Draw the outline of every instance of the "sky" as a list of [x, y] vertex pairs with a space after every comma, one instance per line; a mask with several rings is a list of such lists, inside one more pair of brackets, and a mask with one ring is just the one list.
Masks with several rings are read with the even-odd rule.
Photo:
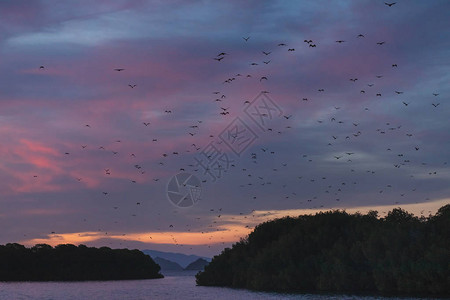
[[259, 223], [278, 217], [341, 209], [351, 212], [377, 210], [382, 217], [394, 207], [401, 207], [419, 216], [433, 214], [440, 206], [450, 203], [450, 74], [449, 1], [401, 1], [389, 6], [382, 1], [47, 1], [0, 1], [0, 244], [16, 242], [29, 246], [39, 243], [58, 244], [67, 243], [126, 248], [149, 249], [212, 256], [246, 236]]

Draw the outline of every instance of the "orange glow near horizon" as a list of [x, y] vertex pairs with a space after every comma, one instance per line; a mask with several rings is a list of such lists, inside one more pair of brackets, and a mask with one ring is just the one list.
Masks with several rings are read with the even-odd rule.
[[[222, 215], [220, 220], [222, 224], [215, 227], [215, 229], [210, 231], [197, 232], [185, 231], [172, 232], [168, 231], [164, 232], [156, 232], [152, 231], [146, 232], [123, 233], [107, 232], [86, 232], [66, 233], [50, 234], [45, 238], [40, 238], [20, 241], [23, 245], [31, 246], [43, 243], [53, 246], [60, 244], [80, 244], [105, 239], [140, 242], [146, 244], [200, 245], [208, 245], [224, 243], [233, 243], [250, 234], [255, 225], [277, 218], [281, 218], [287, 216], [295, 217], [300, 215], [311, 214], [330, 210], [297, 209], [299, 210], [292, 210], [255, 211], [247, 215]], [[426, 203], [410, 204], [400, 206], [400, 207], [417, 216], [421, 215], [422, 212], [426, 217], [429, 213], [434, 214], [441, 207], [449, 203], [449, 198]], [[399, 206], [397, 205], [387, 205], [389, 206], [369, 207], [356, 207], [345, 209], [346, 212], [351, 213], [359, 212], [366, 213], [370, 210], [376, 210], [380, 212], [389, 211]]]
[[250, 233], [250, 229], [236, 225], [232, 225], [217, 231], [205, 232], [145, 232], [122, 234], [99, 232], [81, 232], [73, 233], [49, 234], [47, 238], [42, 238], [25, 240], [20, 243], [29, 246], [33, 246], [36, 244], [47, 244], [54, 246], [61, 244], [82, 244], [88, 242], [93, 242], [102, 239], [110, 239], [126, 241], [138, 241], [143, 243], [156, 244], [169, 244], [192, 245], [200, 245], [224, 243], [228, 243], [235, 242]]

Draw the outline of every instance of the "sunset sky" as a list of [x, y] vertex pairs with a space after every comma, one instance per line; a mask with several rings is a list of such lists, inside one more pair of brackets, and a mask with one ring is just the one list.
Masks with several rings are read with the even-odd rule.
[[[70, 243], [125, 248], [151, 249], [213, 256], [243, 237], [258, 223], [277, 217], [344, 208], [350, 212], [377, 209], [381, 217], [395, 206], [426, 216], [450, 201], [450, 72], [449, 1], [398, 1], [390, 7], [382, 1], [43, 1], [0, 1], [0, 243], [17, 242], [25, 245]], [[169, 179], [181, 172], [193, 174], [201, 181], [199, 201], [189, 207], [179, 208], [169, 201], [167, 193]], [[206, 170], [198, 162], [202, 159], [211, 163]]]

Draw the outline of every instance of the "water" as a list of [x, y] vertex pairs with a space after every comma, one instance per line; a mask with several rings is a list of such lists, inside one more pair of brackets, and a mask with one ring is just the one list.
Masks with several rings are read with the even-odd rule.
[[166, 274], [164, 279], [142, 280], [112, 281], [70, 282], [0, 282], [0, 299], [10, 300], [33, 299], [60, 300], [79, 299], [112, 300], [116, 299], [120, 300], [155, 299], [173, 299], [180, 300], [197, 299], [210, 299], [219, 300], [224, 299], [228, 300], [233, 299], [280, 299], [321, 300], [362, 299], [366, 300], [385, 299], [394, 300], [397, 298], [369, 297], [347, 296], [291, 295], [272, 293], [250, 292], [252, 291], [214, 287], [201, 287], [195, 285], [195, 272], [175, 272]]

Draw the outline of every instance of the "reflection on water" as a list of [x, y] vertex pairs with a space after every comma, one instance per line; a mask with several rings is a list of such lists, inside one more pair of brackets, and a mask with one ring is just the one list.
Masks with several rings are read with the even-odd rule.
[[[86, 299], [107, 300], [118, 299], [122, 300], [129, 299], [211, 299], [217, 300], [224, 299], [308, 299], [330, 300], [331, 299], [363, 299], [367, 300], [384, 299], [379, 297], [342, 296], [310, 295], [288, 295], [273, 293], [261, 293], [227, 288], [211, 287], [201, 287], [195, 285], [195, 272], [185, 272], [167, 272], [164, 279], [115, 281], [65, 282], [16, 282], [10, 283], [0, 282], [0, 300], [7, 299], [45, 299], [49, 300], [70, 299]], [[385, 298], [390, 300], [394, 300], [394, 298]]]

